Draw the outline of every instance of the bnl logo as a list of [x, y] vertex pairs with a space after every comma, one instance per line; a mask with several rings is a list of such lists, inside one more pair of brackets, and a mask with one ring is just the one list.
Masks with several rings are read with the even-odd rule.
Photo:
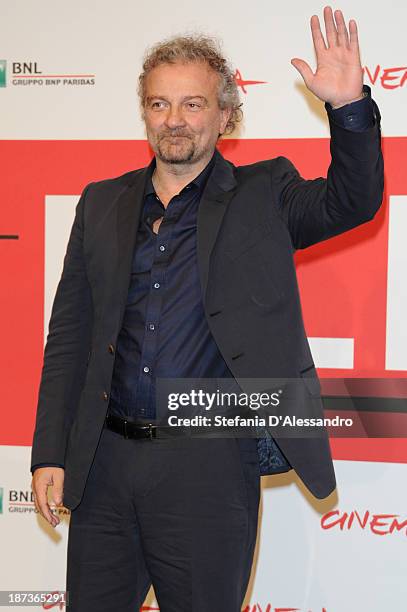
[[0, 60], [0, 87], [6, 87], [6, 60]]

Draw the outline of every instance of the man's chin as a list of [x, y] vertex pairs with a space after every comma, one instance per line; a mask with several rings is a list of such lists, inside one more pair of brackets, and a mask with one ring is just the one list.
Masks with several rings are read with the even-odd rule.
[[195, 150], [191, 149], [186, 151], [170, 151], [159, 148], [157, 152], [157, 155], [162, 162], [173, 164], [183, 164], [192, 162], [194, 159]]

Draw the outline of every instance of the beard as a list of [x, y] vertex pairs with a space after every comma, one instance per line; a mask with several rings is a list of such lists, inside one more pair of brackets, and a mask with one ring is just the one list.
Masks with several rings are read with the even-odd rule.
[[172, 132], [174, 133], [165, 133], [158, 136], [155, 152], [158, 158], [165, 163], [176, 164], [196, 163], [202, 156], [203, 152], [198, 150], [192, 137], [184, 133]]

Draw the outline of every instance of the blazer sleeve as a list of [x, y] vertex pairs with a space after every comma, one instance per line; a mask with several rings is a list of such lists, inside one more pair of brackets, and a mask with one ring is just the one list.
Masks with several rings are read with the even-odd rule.
[[59, 467], [63, 469], [64, 469], [64, 466], [60, 464], [48, 463], [39, 463], [41, 464], [36, 464], [31, 466], [31, 471], [33, 475], [34, 471], [38, 468], [45, 467]]
[[62, 273], [54, 299], [49, 325], [38, 396], [35, 428], [33, 436], [31, 460], [31, 468], [35, 465], [42, 463], [63, 465], [68, 433], [78, 404], [85, 377], [90, 352], [93, 311], [91, 291], [87, 276], [83, 248], [84, 226], [84, 208], [89, 185], [84, 190], [76, 207], [74, 221], [72, 226], [65, 256]]
[[352, 131], [336, 124], [328, 114], [331, 133], [330, 149], [331, 161], [326, 178], [318, 178], [306, 181], [286, 157], [279, 157], [272, 161], [271, 177], [274, 200], [284, 221], [288, 227], [294, 248], [301, 249], [332, 237], [368, 221], [374, 217], [382, 202], [384, 186], [384, 167], [381, 144], [380, 112], [375, 102], [371, 100], [375, 118], [374, 125], [362, 131]]

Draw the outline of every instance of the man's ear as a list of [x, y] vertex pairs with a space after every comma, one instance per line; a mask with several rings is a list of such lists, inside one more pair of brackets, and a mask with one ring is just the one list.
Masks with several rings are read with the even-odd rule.
[[220, 129], [219, 131], [221, 135], [225, 132], [226, 126], [229, 120], [232, 113], [232, 109], [230, 108], [226, 108], [228, 109], [221, 109], [221, 117]]

